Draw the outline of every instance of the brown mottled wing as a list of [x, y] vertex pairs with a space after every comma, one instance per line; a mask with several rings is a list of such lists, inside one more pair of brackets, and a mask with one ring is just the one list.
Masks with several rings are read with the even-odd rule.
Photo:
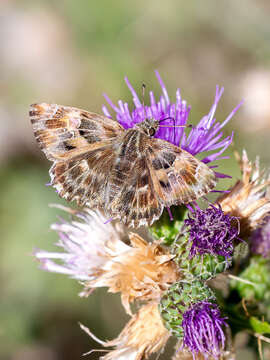
[[159, 218], [163, 209], [163, 205], [161, 204], [153, 185], [146, 157], [146, 146], [149, 139], [145, 134], [135, 129], [128, 129], [122, 138], [116, 152], [117, 154], [116, 159], [111, 169], [108, 181], [107, 190], [105, 198], [105, 208], [111, 217], [121, 219], [121, 221], [129, 226], [136, 227], [143, 225], [149, 225]]
[[214, 172], [206, 165], [187, 152], [175, 146], [168, 142], [158, 139], [150, 139], [148, 146], [148, 164], [154, 188], [161, 202], [164, 206], [168, 206], [191, 202], [206, 194], [214, 188], [217, 182]]
[[60, 196], [69, 201], [76, 200], [79, 206], [87, 205], [92, 208], [104, 208], [104, 201], [107, 184], [112, 165], [115, 160], [115, 154], [112, 144], [105, 147], [84, 153], [73, 158], [62, 161], [58, 161], [54, 163], [50, 170], [51, 181], [53, 186], [55, 187]]
[[78, 155], [85, 151], [94, 150], [110, 142], [123, 133], [123, 127], [116, 121], [97, 114], [72, 107], [64, 106], [53, 104], [42, 103], [31, 105], [29, 114], [37, 141], [49, 160], [53, 161], [63, 159], [69, 159]]
[[117, 121], [92, 113], [71, 107], [43, 103], [31, 105], [30, 116], [36, 138], [41, 148], [49, 159], [55, 162], [50, 170], [51, 180], [52, 184], [56, 189], [61, 197], [65, 198], [70, 201], [75, 199], [81, 205], [88, 203], [89, 206], [96, 207], [103, 205], [105, 187], [110, 169], [115, 160], [115, 153], [114, 148], [124, 131], [122, 127]]
[[163, 206], [160, 201], [154, 188], [149, 170], [147, 165], [147, 161], [145, 157], [141, 156], [134, 159], [133, 163], [128, 164], [127, 161], [121, 164], [116, 164], [111, 170], [111, 175], [109, 179], [108, 185], [110, 188], [109, 196], [107, 199], [105, 207], [113, 218], [118, 218], [128, 226], [137, 227], [144, 225], [150, 225], [161, 216], [163, 210]]

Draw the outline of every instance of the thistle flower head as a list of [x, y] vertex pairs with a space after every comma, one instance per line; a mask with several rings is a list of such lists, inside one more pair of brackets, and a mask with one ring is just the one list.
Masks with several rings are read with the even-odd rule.
[[242, 159], [238, 158], [240, 167], [242, 174], [242, 179], [237, 181], [228, 194], [223, 194], [217, 201], [225, 213], [235, 216], [240, 220], [240, 238], [248, 238], [253, 230], [254, 230], [263, 223], [264, 218], [270, 214], [270, 177], [262, 171], [260, 171], [259, 159], [258, 157], [253, 165], [248, 159], [245, 149], [243, 152]]
[[[126, 77], [125, 79], [126, 83], [133, 97], [134, 109], [130, 111], [128, 105], [120, 99], [117, 107], [106, 94], [104, 95], [109, 105], [116, 114], [116, 118], [125, 129], [130, 128], [143, 121], [147, 118], [152, 118], [162, 122], [162, 128], [161, 125], [155, 135], [155, 137], [168, 141], [177, 146], [179, 146], [193, 155], [201, 153], [215, 151], [211, 154], [209, 154], [201, 160], [206, 163], [219, 159], [222, 154], [232, 142], [233, 134], [222, 139], [223, 134], [222, 129], [232, 117], [240, 106], [238, 105], [222, 123], [217, 122], [214, 117], [217, 106], [224, 89], [217, 86], [214, 102], [208, 114], [202, 117], [197, 126], [190, 131], [189, 135], [186, 134], [183, 126], [187, 124], [189, 114], [191, 109], [181, 97], [180, 89], [177, 89], [175, 102], [171, 101], [166, 88], [157, 70], [156, 75], [162, 90], [162, 94], [157, 102], [155, 98], [153, 91], [149, 92], [150, 105], [146, 106], [141, 102], [136, 92]], [[108, 109], [104, 104], [103, 111], [106, 116], [112, 117]], [[216, 175], [222, 177], [221, 173]]]
[[126, 251], [128, 247], [120, 239], [120, 234], [111, 223], [105, 224], [106, 219], [101, 214], [86, 208], [82, 211], [78, 211], [63, 207], [61, 208], [75, 216], [73, 221], [68, 222], [62, 219], [59, 223], [55, 223], [50, 227], [59, 233], [59, 239], [56, 245], [64, 250], [64, 252], [49, 252], [41, 250], [36, 250], [34, 254], [36, 258], [40, 261], [42, 269], [47, 271], [60, 273], [68, 275], [78, 280], [86, 281], [93, 280], [99, 275], [102, 268], [107, 263], [109, 255], [116, 252], [121, 253]]
[[165, 326], [171, 333], [171, 334], [180, 339], [184, 338], [183, 337], [183, 329], [182, 324], [183, 318], [183, 314], [194, 304], [205, 301], [215, 301], [215, 296], [212, 290], [200, 280], [194, 278], [188, 281], [180, 281], [172, 285], [164, 294], [160, 301], [159, 310]]
[[[99, 359], [106, 360], [138, 360], [147, 359], [153, 353], [158, 351], [164, 347], [170, 335], [170, 334], [163, 325], [161, 318], [158, 311], [158, 307], [156, 303], [150, 303], [141, 307], [137, 314], [133, 315], [131, 319], [116, 339], [112, 340], [113, 341], [102, 342], [102, 345], [106, 347], [115, 347], [115, 349], [111, 351], [106, 355]], [[94, 337], [89, 330], [84, 328], [85, 330], [90, 336]]]
[[239, 231], [237, 227], [232, 224], [237, 219], [226, 214], [222, 210], [220, 206], [218, 207], [210, 205], [210, 207], [204, 210], [199, 209], [199, 208], [190, 213], [189, 218], [184, 220], [184, 226], [188, 228], [186, 229], [189, 234], [189, 240], [192, 244], [190, 251], [190, 256], [192, 257], [197, 254], [201, 255], [206, 254], [218, 255], [226, 257], [231, 257], [234, 249], [233, 242], [237, 237]]
[[206, 358], [213, 357], [214, 359], [218, 359], [225, 344], [225, 336], [222, 327], [227, 325], [224, 318], [221, 317], [220, 311], [217, 305], [207, 301], [203, 301], [192, 305], [183, 315], [182, 325], [184, 333], [183, 342], [183, 346], [186, 346], [192, 353], [194, 358], [199, 353], [203, 354]]
[[88, 282], [87, 286], [94, 287], [101, 287], [105, 286], [109, 288], [109, 291], [115, 293], [120, 292], [123, 305], [127, 313], [131, 314], [130, 308], [129, 304], [135, 300], [148, 301], [159, 300], [163, 293], [173, 283], [179, 279], [179, 274], [176, 265], [173, 260], [173, 256], [159, 246], [158, 242], [148, 243], [141, 238], [138, 234], [130, 233], [129, 238], [131, 243], [126, 251], [118, 255], [111, 256], [109, 260], [103, 268], [103, 273], [96, 280]]
[[181, 281], [171, 286], [160, 301], [159, 310], [165, 326], [171, 333], [182, 341], [182, 350], [185, 346], [192, 354], [194, 360], [200, 352], [206, 358], [211, 357], [217, 359], [224, 347], [225, 340], [225, 336], [222, 329], [222, 325], [226, 325], [225, 321], [221, 316], [218, 306], [214, 303], [215, 296], [211, 289], [204, 283], [194, 278], [193, 281]]
[[92, 289], [99, 287], [108, 287], [110, 292], [120, 292], [123, 305], [127, 313], [131, 314], [130, 303], [136, 300], [158, 300], [163, 292], [174, 282], [178, 280], [179, 276], [176, 265], [172, 259], [174, 256], [160, 246], [158, 241], [151, 243], [144, 241], [138, 234], [129, 233], [130, 246], [121, 241], [119, 233], [111, 223], [106, 223], [102, 215], [86, 208], [81, 212], [75, 212], [76, 216], [82, 218], [84, 222], [74, 221], [55, 224], [51, 227], [60, 233], [58, 245], [63, 248], [65, 252], [48, 252], [41, 250], [35, 251], [35, 256], [41, 263], [44, 270], [66, 274], [84, 282], [84, 290], [80, 295], [87, 296]]
[[174, 244], [172, 248], [172, 252], [175, 256], [174, 260], [178, 266], [179, 270], [181, 273], [182, 277], [186, 280], [195, 278], [206, 281], [217, 276], [220, 273], [224, 272], [231, 264], [231, 259], [226, 258], [223, 256], [219, 256], [206, 253], [202, 255], [198, 254], [191, 257], [190, 252], [192, 244], [185, 236], [177, 239]]
[[270, 218], [267, 218], [265, 224], [259, 227], [252, 233], [250, 241], [251, 247], [251, 251], [255, 254], [261, 255], [265, 258], [270, 258]]

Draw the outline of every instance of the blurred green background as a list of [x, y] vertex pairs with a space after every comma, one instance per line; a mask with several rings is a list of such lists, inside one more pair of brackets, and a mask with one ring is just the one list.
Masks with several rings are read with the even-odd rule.
[[[47, 207], [49, 203], [63, 203], [51, 188], [45, 186], [49, 179], [48, 170], [50, 165], [36, 145], [28, 117], [29, 104], [42, 101], [76, 106], [100, 113], [104, 100], [102, 93], [106, 92], [115, 103], [119, 99], [132, 101], [123, 79], [126, 74], [139, 93], [142, 81], [159, 96], [160, 91], [153, 69], [158, 69], [173, 100], [177, 86], [181, 88], [183, 97], [192, 107], [189, 123], [195, 124], [209, 110], [214, 98], [216, 84], [224, 86], [225, 91], [217, 111], [217, 119], [221, 122], [244, 97], [245, 103], [225, 130], [225, 134], [235, 131], [234, 145], [239, 152], [245, 146], [251, 158], [260, 155], [263, 166], [269, 167], [270, 101], [270, 2], [266, 0], [218, 0], [189, 1], [181, 0], [155, 1], [102, 0], [98, 1], [50, 0], [0, 0], [0, 182], [1, 186], [0, 207], [0, 229], [1, 234], [0, 253], [0, 360], [69, 360], [79, 359], [82, 353], [98, 347], [79, 328], [78, 321], [83, 323], [102, 339], [111, 339], [117, 335], [127, 320], [122, 310], [118, 296], [105, 294], [103, 290], [96, 291], [88, 300], [77, 297], [81, 287], [76, 281], [61, 275], [42, 272], [31, 255], [35, 247], [52, 250], [57, 237], [48, 227], [56, 220], [61, 211]], [[230, 160], [224, 160], [220, 170], [232, 175], [234, 180], [222, 181], [223, 188], [231, 184], [240, 173], [232, 155]], [[244, 339], [240, 344], [237, 359], [256, 359], [255, 355], [248, 351]], [[98, 358], [99, 354], [92, 354], [90, 359]]]

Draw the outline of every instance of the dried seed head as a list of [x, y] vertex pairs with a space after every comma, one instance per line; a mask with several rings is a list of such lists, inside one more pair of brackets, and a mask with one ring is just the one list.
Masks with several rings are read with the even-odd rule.
[[257, 158], [255, 163], [253, 164], [249, 161], [245, 150], [243, 152], [242, 159], [239, 158], [239, 164], [242, 174], [242, 179], [237, 181], [231, 189], [230, 193], [222, 195], [217, 201], [225, 213], [238, 217], [240, 222], [240, 238], [248, 238], [252, 231], [258, 227], [262, 223], [264, 219], [270, 212], [270, 180], [269, 176], [264, 176], [264, 172], [260, 171], [259, 163], [259, 159]]

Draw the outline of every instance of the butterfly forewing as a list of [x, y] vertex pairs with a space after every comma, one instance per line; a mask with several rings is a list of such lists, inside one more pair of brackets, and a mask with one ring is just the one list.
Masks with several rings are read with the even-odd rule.
[[116, 121], [97, 114], [71, 107], [43, 103], [32, 105], [30, 109], [30, 116], [36, 138], [41, 148], [49, 159], [55, 162], [50, 170], [51, 182], [61, 197], [71, 200], [76, 199], [81, 206], [87, 203], [91, 206], [95, 207], [103, 205], [104, 186], [114, 160], [114, 155], [113, 146], [117, 143], [117, 139], [124, 131], [121, 125]]
[[123, 127], [116, 121], [94, 113], [89, 112], [72, 107], [64, 106], [53, 104], [42, 103], [31, 105], [30, 112], [30, 117], [33, 127], [35, 136], [41, 148], [49, 159], [53, 161], [61, 158], [66, 159], [71, 157], [75, 157], [81, 153], [96, 149], [113, 140], [124, 132]]

